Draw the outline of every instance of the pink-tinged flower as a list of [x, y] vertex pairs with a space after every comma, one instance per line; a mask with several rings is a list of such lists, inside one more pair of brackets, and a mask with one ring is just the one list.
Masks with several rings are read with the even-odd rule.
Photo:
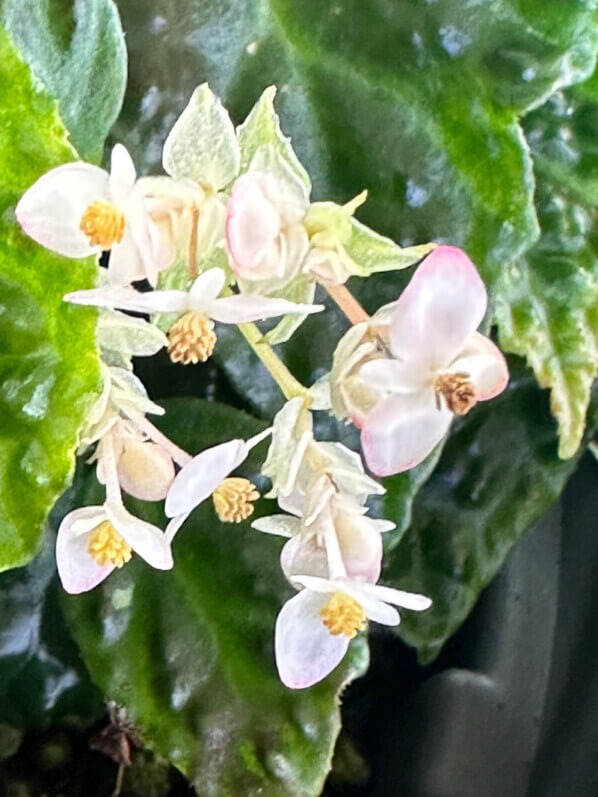
[[327, 577], [346, 576], [357, 581], [374, 583], [380, 575], [382, 556], [382, 533], [395, 529], [395, 524], [389, 521], [366, 517], [367, 509], [351, 496], [338, 492], [328, 477], [324, 476], [313, 481], [307, 493], [302, 513], [296, 512], [301, 516], [285, 515], [275, 515], [256, 519], [251, 526], [260, 531], [290, 538], [281, 551], [281, 564], [284, 574], [293, 586], [297, 587], [295, 576], [300, 575], [310, 575]]
[[243, 522], [253, 511], [253, 503], [259, 496], [253, 484], [248, 479], [236, 477], [229, 478], [230, 474], [246, 459], [251, 449], [272, 432], [268, 429], [246, 441], [239, 439], [234, 439], [204, 450], [194, 457], [180, 470], [168, 492], [165, 504], [165, 513], [171, 520], [165, 534], [172, 539], [192, 510], [212, 495], [218, 517], [224, 522]]
[[259, 282], [267, 286], [267, 291], [280, 289], [298, 273], [308, 249], [308, 234], [302, 222], [309, 205], [306, 187], [290, 173], [287, 180], [281, 174], [256, 170], [239, 177], [234, 184], [228, 208], [226, 228], [230, 265], [237, 278], [248, 283]]
[[57, 534], [56, 547], [57, 569], [64, 589], [69, 593], [76, 594], [90, 590], [106, 578], [115, 568], [119, 568], [129, 561], [134, 551], [154, 568], [165, 570], [172, 568], [173, 562], [169, 541], [161, 529], [129, 514], [122, 502], [110, 432], [104, 442], [102, 454], [102, 471], [106, 486], [106, 500], [103, 506], [88, 506], [70, 512], [62, 521]]
[[422, 461], [445, 435], [455, 414], [466, 414], [477, 401], [488, 400], [503, 391], [508, 381], [508, 371], [503, 355], [491, 341], [476, 331], [486, 313], [487, 297], [484, 285], [475, 267], [462, 250], [440, 245], [421, 265], [393, 309], [389, 329], [389, 344], [392, 358], [382, 357], [368, 361], [359, 368], [358, 377], [364, 385], [373, 386], [384, 395], [364, 417], [355, 419], [362, 428], [361, 437], [363, 452], [368, 466], [376, 475], [384, 476], [408, 470]]
[[277, 619], [275, 630], [275, 655], [280, 678], [287, 687], [297, 689], [309, 687], [326, 677], [340, 663], [348, 648], [350, 641], [357, 633], [365, 628], [367, 619], [386, 625], [397, 625], [400, 621], [400, 616], [394, 605], [419, 612], [430, 607], [432, 601], [425, 596], [378, 585], [360, 582], [345, 578], [327, 579], [318, 577], [297, 575], [294, 579], [305, 588], [283, 605]]
[[95, 166], [81, 162], [70, 163], [56, 168], [44, 175], [24, 194], [16, 208], [16, 215], [25, 232], [33, 239], [47, 248], [69, 257], [81, 258], [107, 250], [111, 251], [108, 272], [110, 282], [115, 285], [124, 285], [146, 277], [152, 285], [156, 283], [158, 272], [172, 263], [172, 249], [166, 245], [146, 212], [143, 193], [136, 185], [136, 175], [133, 163], [126, 149], [118, 143], [112, 150], [110, 174]]
[[190, 456], [176, 446], [156, 429], [141, 413], [130, 410], [128, 419], [116, 418], [103, 439], [99, 441], [94, 458], [98, 460], [97, 477], [100, 483], [105, 484], [104, 466], [105, 460], [103, 454], [105, 441], [108, 437], [113, 450], [120, 489], [141, 500], [150, 501], [163, 501], [175, 477], [175, 463], [182, 467], [192, 460]]

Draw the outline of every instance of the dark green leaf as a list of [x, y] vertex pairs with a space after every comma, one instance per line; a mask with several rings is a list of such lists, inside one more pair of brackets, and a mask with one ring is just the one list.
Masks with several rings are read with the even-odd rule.
[[[240, 122], [265, 86], [276, 82], [282, 126], [309, 170], [317, 198], [345, 201], [367, 186], [371, 199], [359, 212], [373, 228], [406, 244], [434, 239], [464, 246], [479, 266], [497, 306], [502, 343], [510, 350], [528, 355], [542, 384], [555, 387], [553, 408], [561, 423], [561, 455], [570, 456], [580, 438], [592, 369], [588, 366], [594, 333], [575, 333], [574, 325], [584, 318], [591, 297], [580, 276], [571, 303], [570, 323], [554, 321], [555, 296], [569, 295], [573, 279], [554, 268], [545, 279], [540, 257], [532, 256], [518, 277], [504, 271], [536, 241], [539, 231], [533, 200], [534, 174], [518, 116], [539, 104], [555, 90], [592, 74], [598, 38], [594, 0], [565, 4], [560, 0], [483, 0], [464, 8], [462, 0], [394, 0], [390, 3], [336, 2], [267, 0], [251, 5], [242, 0], [178, 0], [167, 10], [155, 0], [129, 0], [120, 3], [131, 52], [132, 83], [117, 130], [150, 169], [159, 165], [161, 141], [196, 84], [207, 79]], [[232, 382], [267, 414], [278, 400], [257, 387], [255, 360], [235, 344], [227, 345], [225, 366]], [[594, 200], [597, 194], [587, 168], [593, 165], [592, 114], [585, 118], [584, 149], [568, 153], [577, 176], [572, 179], [564, 138], [550, 168], [568, 172], [567, 182], [582, 183]], [[315, 367], [329, 367], [328, 346], [307, 344], [309, 324], [298, 333], [300, 351], [287, 355], [292, 367], [302, 370], [309, 350], [317, 351]], [[384, 284], [402, 285], [399, 275]]]
[[396, 0], [390, 3], [339, 2], [264, 0], [254, 5], [243, 0], [178, 0], [167, 7], [156, 0], [127, 0], [120, 4], [130, 52], [131, 83], [117, 131], [151, 169], [159, 165], [161, 140], [197, 84], [206, 79], [240, 122], [267, 85], [276, 83], [283, 131], [293, 137], [293, 144], [310, 172], [318, 198], [346, 201], [366, 186], [372, 191], [363, 216], [374, 228], [403, 242], [446, 239], [466, 247], [490, 275], [532, 243], [537, 234], [532, 198], [531, 164], [516, 116], [559, 86], [591, 74], [597, 39], [591, 0], [563, 5], [562, 0], [484, 0], [464, 8], [461, 0]]
[[0, 128], [3, 132], [0, 147], [0, 571], [26, 563], [38, 551], [47, 513], [71, 480], [78, 430], [99, 388], [99, 372], [95, 343], [95, 312], [71, 307], [61, 301], [65, 292], [93, 286], [97, 268], [92, 261], [71, 261], [50, 253], [24, 236], [14, 216], [14, 206], [24, 191], [44, 172], [77, 156], [67, 141], [67, 134], [56, 113], [55, 103], [42, 91], [0, 27]]
[[[108, 696], [127, 707], [149, 747], [168, 758], [192, 780], [201, 795], [318, 795], [330, 764], [332, 749], [339, 730], [338, 692], [342, 685], [362, 671], [368, 658], [364, 639], [355, 644], [345, 662], [322, 685], [297, 693], [283, 687], [276, 676], [273, 649], [273, 623], [281, 603], [293, 593], [281, 576], [278, 558], [280, 543], [251, 529], [248, 524], [226, 526], [217, 521], [213, 508], [208, 502], [196, 511], [180, 532], [174, 543], [175, 567], [170, 573], [152, 571], [145, 563], [136, 560], [113, 575], [92, 594], [65, 599], [70, 625], [94, 680]], [[170, 401], [161, 428], [179, 444], [192, 452], [235, 436], [250, 437], [264, 426], [244, 413], [211, 402], [183, 399]], [[72, 505], [98, 502], [102, 492], [88, 467], [71, 494]], [[254, 479], [266, 449], [264, 443], [241, 469]], [[156, 507], [137, 502], [134, 509], [147, 520], [163, 523]]]
[[53, 97], [58, 100], [60, 115], [69, 131], [72, 143], [84, 159], [99, 161], [106, 137], [120, 110], [126, 85], [127, 59], [123, 33], [116, 7], [111, 0], [0, 0], [0, 20], [12, 37], [22, 56]]
[[91, 684], [75, 647], [66, 628], [59, 602], [53, 546], [49, 540], [39, 557], [28, 566], [0, 575], [0, 724], [15, 729], [39, 728], [66, 721], [89, 722], [97, 718], [102, 711], [102, 697]]

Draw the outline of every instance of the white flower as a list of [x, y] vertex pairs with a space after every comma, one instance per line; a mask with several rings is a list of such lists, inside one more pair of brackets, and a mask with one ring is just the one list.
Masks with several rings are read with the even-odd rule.
[[148, 313], [163, 312], [176, 312], [180, 313], [197, 312], [220, 323], [235, 324], [264, 319], [290, 313], [312, 313], [322, 311], [324, 306], [297, 304], [281, 299], [239, 294], [220, 298], [226, 279], [224, 271], [218, 268], [213, 268], [204, 272], [195, 280], [189, 292], [177, 290], [160, 290], [142, 293], [131, 287], [115, 288], [100, 288], [73, 292], [65, 295], [64, 299], [74, 303]]
[[177, 475], [167, 495], [165, 505], [165, 513], [171, 520], [166, 533], [171, 540], [193, 509], [212, 495], [218, 516], [224, 522], [240, 522], [248, 517], [253, 511], [253, 503], [259, 496], [251, 482], [242, 478], [228, 478], [231, 473], [244, 461], [253, 447], [270, 434], [272, 430], [268, 429], [246, 441], [239, 439], [234, 439], [204, 450], [190, 460]]
[[359, 367], [369, 360], [384, 357], [373, 338], [367, 335], [368, 323], [360, 323], [352, 326], [339, 341], [334, 352], [332, 366], [328, 379], [331, 410], [340, 420], [349, 416], [355, 425], [361, 426], [364, 417], [384, 396], [383, 388], [359, 378]]
[[272, 489], [267, 497], [277, 497], [282, 509], [301, 515], [305, 496], [313, 479], [321, 475], [329, 475], [336, 488], [354, 497], [362, 504], [369, 494], [382, 494], [386, 491], [383, 486], [366, 475], [359, 455], [339, 443], [316, 441], [313, 436], [313, 425], [312, 416], [304, 400], [300, 396], [287, 402], [274, 419], [271, 444], [262, 471], [272, 482]]
[[146, 277], [154, 285], [160, 270], [169, 266], [172, 260], [172, 252], [149, 219], [145, 206], [143, 192], [137, 188], [135, 169], [127, 150], [118, 143], [112, 150], [110, 174], [95, 166], [81, 162], [70, 163], [56, 168], [41, 177], [22, 197], [16, 208], [16, 215], [25, 232], [40, 244], [65, 256], [79, 258], [107, 250], [111, 252], [108, 271], [110, 282], [115, 285], [124, 285]]
[[491, 341], [476, 331], [485, 314], [487, 302], [486, 290], [475, 267], [463, 252], [453, 247], [439, 246], [421, 265], [393, 308], [389, 330], [389, 346], [392, 356], [373, 359], [358, 367], [357, 376], [366, 389], [380, 391], [382, 397], [373, 408], [353, 419], [361, 428], [362, 447], [367, 464], [376, 475], [385, 476], [413, 468], [426, 457], [447, 432], [454, 414], [464, 414], [478, 401], [490, 399], [504, 390], [508, 380], [507, 366], [501, 353]]
[[[226, 232], [231, 270], [242, 283], [259, 283], [260, 292], [266, 293], [281, 289], [297, 275], [308, 249], [308, 234], [302, 222], [309, 205], [307, 188], [277, 153], [268, 153], [269, 147], [262, 147], [252, 162], [250, 171], [236, 180], [233, 187], [227, 213]], [[268, 158], [273, 166], [271, 170], [266, 169]]]
[[[164, 499], [175, 477], [175, 470], [172, 455], [172, 444], [166, 446], [159, 442], [154, 442], [131, 421], [126, 421], [119, 417], [110, 428], [108, 434], [113, 448], [119, 484], [124, 491], [140, 500], [151, 501], [160, 501]], [[105, 484], [102, 450], [105, 442], [101, 439], [93, 459], [98, 459], [97, 476], [99, 483]], [[147, 422], [148, 428], [155, 428]]]
[[351, 639], [364, 628], [368, 619], [387, 625], [397, 625], [400, 621], [400, 616], [394, 605], [416, 611], [426, 610], [431, 604], [430, 599], [424, 596], [387, 587], [351, 580], [347, 578], [328, 579], [298, 574], [294, 579], [305, 588], [284, 604], [278, 616], [275, 629], [275, 655], [280, 678], [287, 687], [297, 689], [309, 687], [326, 677], [340, 662], [346, 653]]
[[328, 477], [321, 476], [310, 485], [305, 502], [304, 512], [296, 515], [276, 515], [257, 519], [251, 524], [257, 530], [290, 538], [283, 548], [281, 554], [281, 566], [286, 577], [297, 588], [296, 576], [301, 574], [331, 577], [348, 575], [352, 579], [374, 583], [380, 575], [382, 556], [382, 543], [381, 534], [395, 528], [395, 524], [389, 521], [370, 518], [366, 516], [367, 509], [351, 496], [337, 492]]
[[105, 439], [102, 454], [102, 471], [106, 486], [106, 500], [103, 506], [89, 506], [72, 511], [61, 522], [56, 539], [56, 555], [58, 572], [64, 589], [70, 593], [77, 594], [91, 589], [103, 580], [114, 570], [129, 561], [134, 551], [154, 568], [165, 570], [172, 568], [173, 562], [169, 541], [160, 529], [131, 515], [125, 508], [122, 502], [111, 436], [109, 432]]

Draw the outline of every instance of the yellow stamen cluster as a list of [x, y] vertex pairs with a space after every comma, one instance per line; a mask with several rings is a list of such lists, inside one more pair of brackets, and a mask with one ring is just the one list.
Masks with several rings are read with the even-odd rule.
[[131, 559], [132, 554], [131, 547], [117, 531], [107, 519], [95, 528], [91, 536], [88, 548], [88, 552], [100, 566], [104, 566], [108, 564], [112, 564], [119, 568]]
[[104, 250], [108, 250], [116, 243], [120, 243], [124, 235], [125, 223], [124, 214], [110, 203], [102, 201], [94, 201], [85, 211], [81, 219], [80, 226], [81, 231], [89, 237], [92, 246], [101, 246]]
[[436, 398], [437, 407], [440, 408], [440, 397], [443, 397], [449, 410], [455, 414], [460, 415], [466, 414], [477, 402], [475, 389], [467, 373], [455, 373], [442, 375], [435, 380], [434, 387]]
[[366, 622], [366, 618], [362, 606], [354, 599], [343, 593], [338, 592], [333, 594], [329, 601], [323, 607], [320, 612], [320, 616], [324, 625], [332, 635], [338, 635], [342, 633], [351, 640], [359, 631], [364, 629]]
[[185, 314], [172, 326], [168, 334], [169, 342], [168, 349], [170, 358], [174, 363], [179, 362], [184, 365], [195, 364], [200, 361], [205, 362], [213, 352], [217, 339], [214, 330], [214, 323], [201, 313], [192, 311]]
[[217, 514], [221, 521], [240, 523], [252, 514], [254, 509], [253, 502], [259, 498], [259, 493], [248, 479], [236, 477], [232, 477], [224, 480], [214, 492], [212, 496]]

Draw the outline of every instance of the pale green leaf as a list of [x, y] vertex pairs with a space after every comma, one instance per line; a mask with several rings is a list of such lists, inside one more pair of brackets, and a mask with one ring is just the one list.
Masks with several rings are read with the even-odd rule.
[[309, 193], [311, 189], [311, 182], [309, 176], [297, 157], [292, 147], [290, 138], [286, 137], [281, 131], [279, 118], [274, 109], [275, 85], [266, 88], [246, 119], [237, 129], [237, 134], [241, 151], [241, 171], [246, 171], [260, 146], [271, 145], [287, 163], [302, 181]]
[[240, 164], [240, 154], [234, 128], [226, 110], [212, 92], [205, 82], [194, 91], [187, 106], [175, 123], [164, 144], [163, 161], [164, 168], [172, 177], [191, 180], [203, 187], [218, 191], [222, 189], [235, 178], [238, 173]]

